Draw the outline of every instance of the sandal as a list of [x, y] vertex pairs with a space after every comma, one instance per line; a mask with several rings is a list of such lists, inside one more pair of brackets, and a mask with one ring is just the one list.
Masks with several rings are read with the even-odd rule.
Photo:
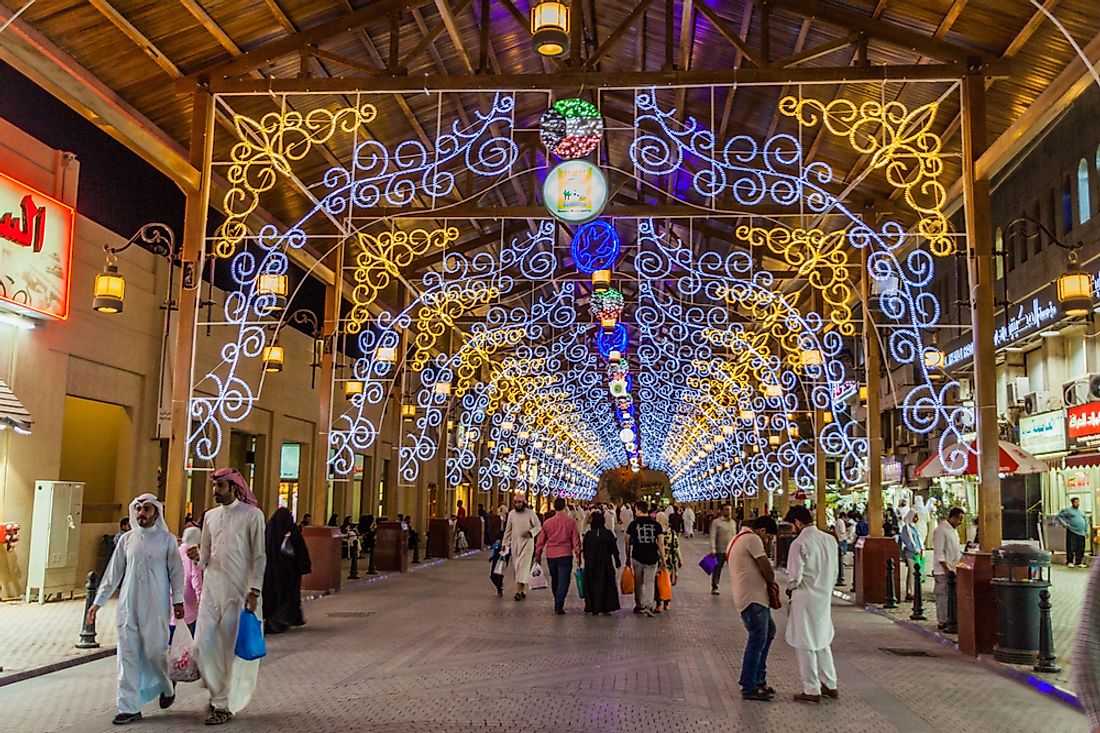
[[518, 592], [514, 595], [514, 600], [518, 602], [519, 601], [523, 600], [524, 595]]
[[205, 719], [205, 725], [220, 725], [226, 723], [232, 718], [232, 714], [228, 710], [216, 709]]

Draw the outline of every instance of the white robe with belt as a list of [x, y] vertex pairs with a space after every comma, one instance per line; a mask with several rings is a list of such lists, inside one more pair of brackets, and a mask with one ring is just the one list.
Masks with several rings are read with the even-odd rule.
[[[240, 615], [249, 589], [262, 589], [266, 560], [264, 515], [260, 509], [238, 500], [232, 504], [216, 507], [205, 513], [200, 550], [200, 563], [204, 570], [204, 582], [197, 623], [194, 655], [205, 683], [210, 692], [212, 706], [236, 713], [248, 703], [257, 682], [259, 660], [247, 661], [235, 656], [235, 647]], [[258, 605], [256, 615], [262, 618], [262, 608]]]
[[786, 640], [791, 647], [811, 650], [825, 649], [830, 645], [834, 635], [834, 627], [831, 616], [831, 599], [838, 572], [837, 562], [838, 558], [837, 541], [830, 535], [812, 526], [804, 529], [792, 543], [789, 550], [787, 571], [789, 588], [793, 590], [789, 608], [789, 619], [786, 631]]
[[[533, 509], [529, 507], [521, 513], [513, 509], [508, 514], [503, 541], [503, 545], [508, 548], [511, 556], [511, 563], [515, 576], [515, 583], [524, 585], [529, 582], [535, 546], [535, 536], [541, 527], [541, 522]], [[524, 533], [529, 533], [530, 537], [524, 537]]]
[[133, 529], [120, 537], [98, 589], [94, 603], [101, 608], [121, 584], [117, 612], [118, 710], [122, 713], [138, 713], [144, 705], [160, 695], [173, 696], [173, 686], [168, 676], [167, 653], [169, 642], [170, 603], [183, 603], [184, 575], [175, 537], [168, 532], [161, 519], [153, 528], [143, 529], [138, 526], [135, 517], [132, 523]]

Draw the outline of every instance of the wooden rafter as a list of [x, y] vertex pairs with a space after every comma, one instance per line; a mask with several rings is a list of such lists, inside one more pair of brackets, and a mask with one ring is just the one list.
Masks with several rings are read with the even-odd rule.
[[[739, 35], [724, 19], [720, 17], [714, 9], [709, 6], [707, 0], [698, 0], [698, 8], [700, 13], [706, 17], [715, 28], [729, 43], [735, 47], [740, 55], [750, 60], [756, 67], [761, 68], [769, 66], [764, 57], [749, 45], [744, 39], [747, 34], [747, 29], [743, 24], [743, 30]], [[747, 2], [744, 7], [745, 16], [751, 18], [752, 8], [752, 2]]]
[[475, 69], [472, 63], [463, 37], [459, 29], [455, 13], [445, 0], [435, 0], [436, 7], [454, 46], [458, 57], [466, 73], [473, 74]]
[[616, 45], [648, 8], [653, 0], [639, 0], [633, 10], [620, 23], [588, 59], [587, 66], [592, 69], [609, 51], [613, 49]]
[[123, 33], [173, 79], [181, 78], [182, 74], [176, 65], [169, 59], [140, 31], [106, 0], [89, 0], [90, 4], [104, 16]]

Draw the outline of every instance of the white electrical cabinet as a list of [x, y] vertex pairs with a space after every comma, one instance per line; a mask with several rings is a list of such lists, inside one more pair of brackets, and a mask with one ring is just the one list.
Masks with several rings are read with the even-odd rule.
[[36, 481], [31, 531], [28, 574], [25, 600], [29, 603], [35, 589], [39, 603], [44, 603], [48, 595], [72, 592], [75, 586], [80, 542], [80, 531], [84, 482]]

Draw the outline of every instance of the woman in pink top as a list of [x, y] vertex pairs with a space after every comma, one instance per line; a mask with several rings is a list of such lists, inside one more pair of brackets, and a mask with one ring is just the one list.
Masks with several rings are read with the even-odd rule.
[[[201, 529], [192, 525], [186, 528], [183, 533], [179, 549], [184, 571], [184, 620], [193, 635], [195, 630], [198, 613], [199, 600], [202, 592], [203, 571], [201, 566], [190, 559], [187, 554], [188, 549], [193, 546], [199, 546], [201, 539]], [[171, 635], [174, 635], [176, 621], [174, 617], [170, 619], [171, 628]]]

